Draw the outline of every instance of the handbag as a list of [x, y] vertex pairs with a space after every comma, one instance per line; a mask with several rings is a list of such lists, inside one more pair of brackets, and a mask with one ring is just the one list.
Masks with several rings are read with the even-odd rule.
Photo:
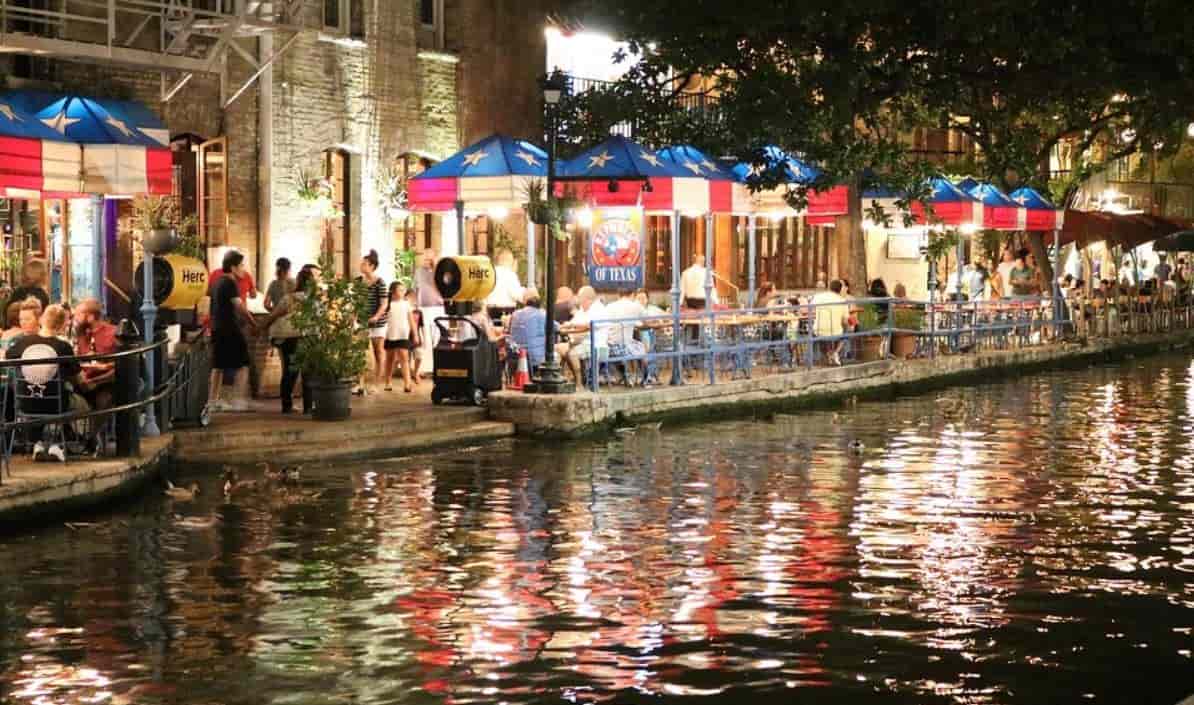
[[292, 321], [293, 309], [297, 302], [293, 293], [287, 296], [287, 313], [274, 321], [270, 326], [268, 333], [270, 340], [286, 340], [300, 337], [300, 333], [294, 326]]

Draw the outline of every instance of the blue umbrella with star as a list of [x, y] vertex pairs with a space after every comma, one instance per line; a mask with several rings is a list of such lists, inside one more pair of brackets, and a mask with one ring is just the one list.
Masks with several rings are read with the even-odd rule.
[[543, 149], [527, 141], [495, 134], [476, 142], [412, 178], [408, 190], [408, 202], [412, 210], [431, 211], [445, 211], [453, 209], [456, 201], [463, 201], [467, 209], [475, 211], [518, 208], [526, 201], [526, 189], [529, 182], [547, 177], [547, 154]]
[[705, 213], [708, 209], [708, 194], [704, 176], [669, 159], [660, 151], [653, 150], [625, 137], [614, 136], [560, 164], [557, 175], [560, 191], [570, 190], [579, 197], [598, 206], [640, 206], [651, 212], [668, 212], [677, 211]]

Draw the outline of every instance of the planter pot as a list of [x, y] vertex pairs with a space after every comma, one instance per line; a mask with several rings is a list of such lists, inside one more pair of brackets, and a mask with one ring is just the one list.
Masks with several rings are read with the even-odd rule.
[[916, 347], [916, 335], [908, 333], [893, 333], [891, 341], [891, 353], [895, 358], [905, 359], [910, 357], [915, 353]]
[[351, 394], [353, 382], [349, 381], [330, 381], [313, 380], [310, 386], [313, 405], [313, 419], [324, 421], [337, 421], [349, 418], [351, 413]]
[[876, 361], [882, 358], [883, 337], [875, 335], [873, 336], [866, 336], [857, 338], [859, 347], [858, 360], [862, 362]]
[[151, 230], [145, 232], [143, 238], [143, 246], [149, 252], [155, 254], [165, 254], [173, 250], [178, 245], [178, 239], [176, 231], [170, 228], [160, 228]]

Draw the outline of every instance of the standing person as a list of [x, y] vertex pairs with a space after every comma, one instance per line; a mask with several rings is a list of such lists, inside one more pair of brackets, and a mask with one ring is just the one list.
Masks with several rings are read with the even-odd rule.
[[[297, 307], [314, 289], [321, 269], [317, 265], [308, 264], [301, 269], [295, 281], [295, 287], [273, 308], [266, 323], [271, 343], [278, 348], [282, 367], [282, 375], [280, 387], [281, 410], [283, 414], [293, 413], [293, 390], [301, 373], [294, 358], [302, 335], [293, 324], [292, 317]], [[303, 384], [303, 414], [309, 414], [312, 409], [311, 402], [312, 398], [306, 376], [302, 374]]]
[[[250, 363], [248, 344], [242, 324], [256, 334], [258, 329], [257, 324], [248, 310], [237, 283], [245, 276], [244, 254], [231, 249], [224, 255], [220, 277], [213, 286], [211, 309], [212, 351], [213, 358], [210, 397], [212, 411], [248, 411], [248, 367]], [[225, 403], [221, 398], [222, 390], [225, 383], [233, 388], [233, 401]]]
[[819, 292], [811, 299], [815, 309], [814, 329], [817, 336], [835, 338], [822, 344], [827, 361], [832, 365], [841, 366], [840, 354], [845, 341], [840, 338], [846, 329], [849, 312], [849, 306], [846, 299], [842, 296], [843, 284], [838, 280], [834, 280], [829, 283], [829, 290]]
[[1169, 281], [1173, 271], [1172, 267], [1167, 262], [1167, 258], [1165, 253], [1158, 253], [1158, 263], [1155, 267], [1153, 273], [1155, 277], [1162, 285]]
[[286, 296], [294, 292], [296, 288], [296, 280], [290, 276], [292, 263], [288, 258], [281, 257], [276, 260], [276, 277], [267, 288], [263, 307], [270, 313], [275, 307], [281, 303]]
[[[255, 298], [258, 294], [255, 281], [252, 275], [249, 271], [247, 264], [243, 264], [239, 273], [235, 276], [235, 281], [240, 297], [246, 304], [249, 299]], [[222, 268], [217, 268], [210, 273], [208, 281], [209, 290], [209, 294], [213, 294], [215, 287], [218, 282], [224, 275]], [[244, 260], [244, 255], [238, 250], [229, 250], [235, 251], [242, 256], [242, 263]]]
[[1023, 299], [1031, 296], [1035, 286], [1035, 275], [1032, 269], [1028, 267], [1026, 254], [1022, 249], [1017, 255], [1014, 266], [1009, 273], [1008, 281], [1011, 297], [1017, 299]]
[[417, 304], [417, 295], [413, 289], [407, 289], [406, 294], [406, 299], [411, 309], [413, 320], [415, 327], [412, 331], [412, 343], [409, 356], [410, 374], [413, 384], [417, 386], [422, 363], [422, 353], [425, 334], [423, 315]]
[[975, 301], [985, 300], [986, 294], [987, 271], [984, 264], [983, 260], [979, 258], [969, 265], [966, 278], [966, 286], [970, 300]]
[[[361, 260], [360, 265], [361, 279], [368, 289], [367, 308], [369, 314], [366, 322], [371, 352], [372, 370], [376, 383], [389, 383], [381, 378], [384, 373], [384, 343], [386, 332], [388, 302], [386, 296], [385, 282], [375, 273], [380, 263], [377, 252], [371, 249]], [[363, 395], [369, 392], [369, 372], [367, 371], [356, 394]]]
[[389, 310], [387, 316], [387, 326], [384, 346], [386, 355], [384, 371], [385, 383], [384, 391], [392, 391], [392, 380], [396, 364], [401, 364], [405, 392], [409, 394], [412, 390], [410, 355], [417, 333], [417, 326], [412, 305], [407, 296], [407, 290], [400, 282], [393, 282], [388, 291]]
[[[681, 300], [686, 308], [693, 309], [704, 309], [706, 302], [705, 282], [707, 274], [706, 262], [704, 255], [698, 254], [693, 257], [693, 264], [681, 274]], [[712, 304], [718, 304], [716, 286], [711, 289]]]
[[1010, 284], [1010, 276], [1011, 270], [1015, 268], [1017, 256], [1009, 246], [1004, 248], [1002, 255], [1002, 260], [995, 270], [999, 277], [1002, 288], [1007, 289]]
[[46, 260], [39, 258], [31, 258], [22, 265], [21, 285], [12, 291], [9, 301], [20, 302], [30, 297], [34, 297], [40, 302], [43, 309], [49, 305], [50, 299], [48, 292], [49, 278], [49, 270]]
[[503, 248], [496, 253], [495, 264], [495, 285], [493, 290], [487, 298], [485, 303], [492, 320], [496, 322], [504, 315], [512, 313], [523, 299], [524, 291], [515, 268], [515, 260], [511, 251]]
[[[444, 316], [444, 302], [435, 285], [434, 275], [437, 257], [437, 253], [430, 248], [424, 251], [420, 267], [415, 271], [414, 282], [418, 308], [421, 313], [421, 326], [422, 330], [420, 352], [419, 358], [429, 365], [432, 358], [432, 348], [439, 342], [439, 331], [435, 324], [435, 319]], [[421, 373], [426, 371], [420, 368], [415, 371]]]

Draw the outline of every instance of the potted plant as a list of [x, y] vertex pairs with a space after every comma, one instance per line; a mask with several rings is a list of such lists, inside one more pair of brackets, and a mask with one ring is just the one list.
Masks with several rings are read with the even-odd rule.
[[338, 276], [330, 257], [326, 255], [321, 258], [321, 275], [314, 290], [297, 299], [298, 303], [292, 316], [292, 322], [300, 336], [296, 356], [301, 372], [310, 382], [314, 406], [314, 418], [327, 421], [343, 420], [350, 417], [351, 387], [367, 367], [368, 340], [360, 334], [359, 323], [367, 318], [367, 290], [362, 282]]
[[883, 337], [881, 333], [884, 327], [880, 320], [878, 304], [864, 304], [858, 314], [858, 332], [873, 332], [873, 334], [857, 336], [855, 339], [859, 347], [858, 360], [862, 362], [876, 361], [883, 357]]
[[155, 195], [141, 195], [134, 199], [132, 205], [133, 227], [141, 233], [142, 244], [145, 250], [152, 254], [164, 254], [170, 252], [177, 244], [178, 237], [176, 229], [180, 220], [178, 204], [174, 197]]
[[916, 347], [916, 337], [923, 328], [924, 311], [917, 307], [910, 307], [906, 304], [902, 306], [893, 305], [891, 312], [893, 329], [891, 344], [891, 355], [897, 358], [906, 359], [914, 354]]
[[380, 211], [383, 219], [389, 222], [399, 222], [405, 220], [410, 214], [408, 208], [407, 181], [396, 167], [389, 167], [379, 174], [376, 181], [376, 188]]

